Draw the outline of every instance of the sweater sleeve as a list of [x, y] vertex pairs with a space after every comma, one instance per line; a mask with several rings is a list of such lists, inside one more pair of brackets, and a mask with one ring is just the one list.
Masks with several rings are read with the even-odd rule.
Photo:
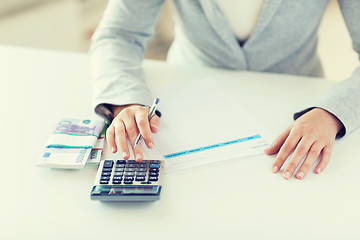
[[152, 37], [154, 28], [164, 1], [165, 0], [110, 0], [99, 25], [92, 38], [92, 42], [90, 50], [92, 69], [93, 105], [95, 112], [109, 121], [113, 119], [108, 107], [109, 104], [116, 105], [138, 104], [150, 106], [153, 100], [151, 94], [144, 77], [144, 73], [141, 65], [147, 41]]
[[[313, 107], [318, 107], [326, 110], [338, 118], [343, 124], [344, 128], [339, 132], [338, 137], [341, 137], [348, 133], [352, 132], [360, 126], [360, 66], [354, 70], [351, 76], [333, 87], [329, 92], [319, 98]], [[357, 52], [360, 58], [360, 29], [359, 25], [360, 19], [360, 1], [356, 0], [339, 0], [339, 4], [347, 27], [353, 42], [353, 49]], [[294, 119], [296, 119], [313, 108], [310, 108], [294, 114]]]

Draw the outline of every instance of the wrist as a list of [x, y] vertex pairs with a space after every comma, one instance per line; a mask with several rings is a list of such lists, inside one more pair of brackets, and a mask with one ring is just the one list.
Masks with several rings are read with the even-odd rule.
[[111, 111], [114, 117], [114, 118], [124, 109], [128, 107], [137, 106], [141, 106], [143, 105], [135, 104], [130, 104], [128, 105], [111, 105]]
[[342, 130], [344, 129], [344, 125], [342, 123], [335, 115], [328, 111], [324, 109], [320, 108], [315, 108], [311, 111], [319, 112], [319, 114], [323, 115], [328, 120], [330, 124], [334, 126], [336, 130], [336, 133], [338, 133]]
[[125, 108], [128, 106], [130, 105], [120, 105], [122, 106], [116, 105], [111, 105], [110, 108], [114, 118]]

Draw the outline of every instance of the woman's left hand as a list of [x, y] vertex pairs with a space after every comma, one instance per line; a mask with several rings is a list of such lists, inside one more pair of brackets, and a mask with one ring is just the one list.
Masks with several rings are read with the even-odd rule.
[[321, 153], [321, 158], [314, 170], [317, 174], [321, 173], [326, 167], [330, 159], [334, 142], [337, 134], [343, 127], [342, 123], [332, 114], [320, 108], [314, 108], [297, 119], [293, 124], [277, 137], [269, 148], [265, 149], [265, 153], [268, 155], [278, 153], [271, 170], [275, 173], [279, 172], [284, 163], [291, 153], [293, 153], [286, 166], [283, 172], [283, 177], [288, 180], [292, 176], [299, 165], [305, 157], [304, 161], [296, 174], [296, 178], [303, 180]]

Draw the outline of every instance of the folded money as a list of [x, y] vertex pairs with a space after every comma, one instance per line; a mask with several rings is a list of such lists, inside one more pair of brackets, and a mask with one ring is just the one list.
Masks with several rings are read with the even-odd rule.
[[104, 127], [104, 121], [99, 119], [92, 119], [88, 118], [84, 119], [74, 118], [63, 118], [56, 126], [52, 134], [49, 138], [46, 146], [36, 166], [55, 168], [67, 168], [74, 169], [83, 168], [89, 158], [90, 154], [98, 139]]

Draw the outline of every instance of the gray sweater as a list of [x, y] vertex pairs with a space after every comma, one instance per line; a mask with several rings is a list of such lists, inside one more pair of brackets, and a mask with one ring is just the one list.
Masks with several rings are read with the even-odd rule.
[[[320, 23], [329, 0], [266, 0], [253, 32], [247, 41], [243, 43], [238, 42], [223, 14], [214, 0], [173, 0], [176, 12], [175, 39], [168, 53], [168, 61], [174, 63], [213, 67], [234, 70], [242, 70], [280, 73], [319, 77], [323, 76], [322, 67], [316, 52], [318, 39], [317, 34]], [[141, 65], [146, 42], [151, 36], [164, 0], [110, 0], [102, 20], [94, 35], [91, 48], [93, 75], [93, 104], [96, 112], [111, 121], [112, 117], [110, 112], [107, 108], [107, 104], [121, 105], [132, 104], [151, 105], [152, 101], [151, 93], [146, 83]], [[360, 67], [355, 69], [351, 76], [338, 84], [330, 91], [314, 100], [314, 104], [307, 109], [294, 114], [295, 119], [305, 112], [314, 107], [322, 108], [335, 115], [345, 127], [338, 135], [341, 136], [356, 129], [360, 126]], [[353, 42], [353, 48], [360, 55], [360, 0], [339, 0], [340, 7]]]

